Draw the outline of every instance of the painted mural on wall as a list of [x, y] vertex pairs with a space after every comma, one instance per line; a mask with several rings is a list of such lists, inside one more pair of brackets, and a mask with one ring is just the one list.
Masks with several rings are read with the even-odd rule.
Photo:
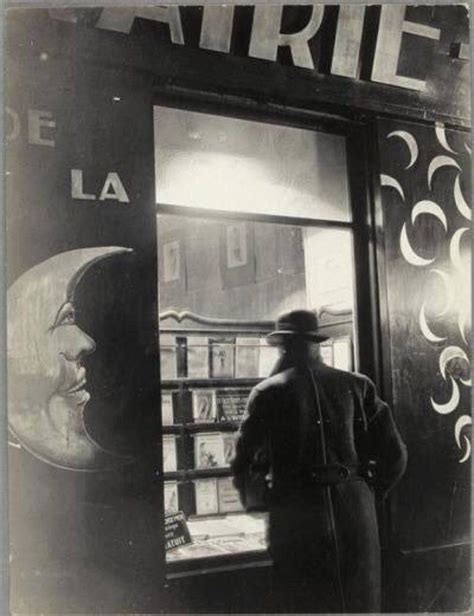
[[71, 250], [51, 257], [22, 274], [8, 289], [7, 296], [9, 430], [19, 444], [36, 457], [53, 466], [73, 470], [91, 471], [117, 467], [131, 459], [111, 453], [96, 443], [89, 433], [84, 420], [84, 410], [90, 398], [83, 358], [95, 350], [95, 342], [75, 321], [75, 294], [77, 285], [88, 269], [101, 260], [131, 251], [121, 247], [103, 247]]
[[390, 335], [392, 344], [393, 392], [395, 410], [408, 441], [411, 463], [411, 473], [406, 482], [408, 493], [416, 484], [425, 486], [421, 498], [421, 517], [435, 508], [433, 527], [425, 522], [426, 529], [421, 532], [421, 543], [440, 543], [463, 535], [464, 519], [470, 510], [467, 498], [471, 451], [470, 378], [470, 223], [471, 219], [470, 196], [471, 147], [468, 133], [447, 130], [442, 126], [424, 126], [387, 122], [379, 126], [379, 146], [381, 157], [380, 179], [385, 231], [387, 288]]

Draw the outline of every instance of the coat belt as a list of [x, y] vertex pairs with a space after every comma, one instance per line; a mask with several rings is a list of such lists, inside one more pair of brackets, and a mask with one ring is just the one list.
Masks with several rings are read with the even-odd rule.
[[336, 464], [316, 466], [310, 469], [305, 469], [279, 481], [275, 480], [275, 484], [278, 484], [278, 488], [286, 487], [295, 489], [309, 487], [313, 485], [331, 485], [365, 478], [365, 474], [362, 467]]

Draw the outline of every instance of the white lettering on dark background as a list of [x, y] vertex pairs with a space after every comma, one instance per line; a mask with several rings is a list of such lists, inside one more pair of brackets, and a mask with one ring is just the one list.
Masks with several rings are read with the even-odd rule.
[[[278, 47], [289, 47], [294, 66], [315, 70], [309, 43], [318, 32], [323, 21], [325, 6], [320, 4], [311, 4], [312, 11], [307, 23], [299, 32], [289, 34], [281, 32], [284, 4], [259, 4], [254, 6], [254, 14], [250, 36], [249, 57], [270, 61], [277, 61]], [[402, 47], [402, 35], [407, 33], [414, 37], [431, 39], [438, 44], [441, 36], [440, 29], [405, 19], [406, 5], [384, 4], [381, 9], [371, 76], [371, 81], [411, 90], [424, 91], [426, 87], [426, 80], [397, 74], [397, 69]], [[339, 9], [330, 72], [334, 75], [357, 79], [366, 7], [358, 5], [341, 5]], [[167, 24], [171, 42], [180, 45], [186, 44], [178, 5], [161, 7], [129, 8], [112, 7], [103, 9], [96, 24], [97, 28], [130, 34], [135, 17]], [[209, 6], [203, 8], [199, 46], [204, 49], [224, 53], [230, 53], [235, 6]], [[76, 18], [71, 9], [54, 9], [49, 11], [52, 18], [76, 23]], [[457, 56], [460, 60], [466, 56], [466, 45], [461, 43], [461, 53]]]

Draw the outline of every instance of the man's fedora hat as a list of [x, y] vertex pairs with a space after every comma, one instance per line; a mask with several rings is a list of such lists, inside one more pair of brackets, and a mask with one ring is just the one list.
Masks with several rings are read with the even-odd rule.
[[267, 335], [267, 339], [268, 343], [275, 346], [283, 343], [291, 337], [296, 337], [311, 340], [315, 342], [323, 342], [329, 338], [319, 333], [318, 328], [318, 320], [317, 316], [313, 311], [305, 310], [295, 310], [283, 314], [277, 319], [275, 331], [271, 332]]

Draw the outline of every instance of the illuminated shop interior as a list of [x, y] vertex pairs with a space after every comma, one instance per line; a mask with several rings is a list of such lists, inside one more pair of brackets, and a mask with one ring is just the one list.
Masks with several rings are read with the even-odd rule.
[[182, 546], [169, 545], [167, 561], [174, 564], [198, 559], [242, 556], [266, 558], [266, 513], [245, 513], [233, 484], [229, 465], [235, 446], [235, 440], [251, 388], [272, 371], [279, 351], [266, 343], [266, 337], [279, 313], [296, 308], [313, 308], [319, 315], [321, 327], [332, 338], [321, 346], [322, 360], [335, 367], [353, 371], [357, 363], [357, 339], [354, 329], [354, 273], [351, 216], [348, 193], [345, 140], [342, 136], [285, 126], [155, 106], [155, 155], [158, 240], [160, 339], [165, 513], [184, 512], [193, 542]]

